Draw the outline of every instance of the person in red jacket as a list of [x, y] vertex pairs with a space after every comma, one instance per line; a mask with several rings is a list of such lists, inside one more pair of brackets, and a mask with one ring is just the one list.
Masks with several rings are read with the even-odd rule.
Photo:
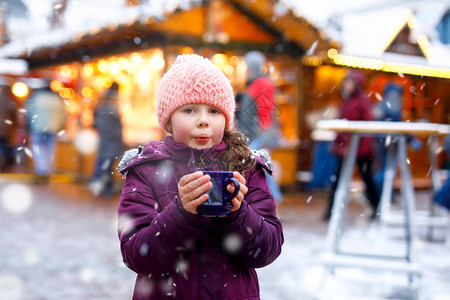
[[[281, 223], [276, 213], [276, 205], [267, 183], [264, 171], [271, 172], [267, 161], [250, 149], [243, 134], [234, 129], [235, 102], [232, 87], [225, 75], [207, 59], [196, 54], [178, 56], [175, 62], [161, 79], [157, 99], [157, 116], [161, 128], [170, 134], [161, 141], [150, 141], [145, 147], [127, 151], [119, 166], [126, 177], [119, 205], [119, 235], [123, 259], [126, 265], [137, 274], [133, 299], [181, 299], [185, 300], [222, 299], [260, 299], [258, 278], [255, 269], [266, 266], [274, 261], [280, 254], [284, 239]], [[209, 198], [205, 192], [212, 187], [209, 175], [202, 173], [207, 170], [224, 170], [233, 171], [233, 175], [239, 182], [239, 192], [232, 202], [231, 212], [224, 217], [209, 217], [199, 214], [197, 208]], [[231, 183], [227, 188], [230, 193], [235, 189]]]
[[[238, 104], [236, 115], [238, 129], [243, 132], [249, 140], [249, 145], [251, 149], [267, 149], [270, 151], [277, 146], [280, 136], [280, 131], [278, 117], [278, 113], [275, 96], [276, 92], [276, 88], [270, 78], [265, 74], [264, 67], [266, 63], [266, 59], [263, 53], [259, 51], [250, 51], [244, 55], [244, 59], [247, 66], [247, 80], [245, 92], [240, 94], [236, 97]], [[266, 173], [266, 177], [269, 185], [270, 190], [277, 202], [283, 202], [283, 196], [279, 185], [275, 177]]]
[[[341, 95], [343, 99], [340, 109], [340, 118], [355, 121], [359, 120], [370, 121], [374, 119], [373, 114], [373, 103], [365, 94], [363, 89], [365, 82], [365, 76], [361, 71], [355, 70], [351, 70], [345, 77], [341, 85]], [[376, 188], [373, 178], [372, 167], [374, 155], [374, 141], [373, 137], [363, 135], [360, 139], [357, 154], [357, 163], [360, 174], [365, 184], [366, 188], [365, 192], [368, 200], [373, 210], [372, 218], [375, 216], [380, 196]], [[343, 160], [349, 149], [351, 136], [347, 133], [339, 133], [335, 140], [331, 146], [332, 153], [336, 155], [338, 159], [336, 174], [336, 178], [332, 185], [329, 202], [323, 217], [326, 221], [330, 218], [334, 199], [334, 195], [339, 181], [339, 176]]]

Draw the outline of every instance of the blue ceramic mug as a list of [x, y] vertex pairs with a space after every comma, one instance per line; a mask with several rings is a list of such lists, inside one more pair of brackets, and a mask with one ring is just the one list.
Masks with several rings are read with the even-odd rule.
[[[235, 198], [239, 192], [239, 181], [233, 177], [233, 172], [229, 171], [201, 171], [205, 174], [209, 175], [212, 183], [212, 187], [206, 192], [208, 195], [208, 199], [201, 205], [196, 209], [200, 215], [213, 217], [224, 216], [228, 214], [232, 206], [231, 200]], [[229, 193], [226, 188], [229, 183], [234, 183], [235, 189], [233, 193]]]

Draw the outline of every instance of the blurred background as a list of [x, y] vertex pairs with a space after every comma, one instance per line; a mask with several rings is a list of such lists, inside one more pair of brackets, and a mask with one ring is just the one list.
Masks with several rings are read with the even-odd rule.
[[[29, 189], [22, 192], [20, 183], [31, 184], [41, 182], [34, 172], [26, 103], [46, 85], [62, 99], [66, 116], [64, 126], [56, 134], [53, 171], [50, 180], [51, 193], [45, 186], [31, 185], [31, 194], [54, 200], [39, 207], [30, 200], [5, 209], [3, 223], [18, 217], [10, 212], [19, 211], [24, 222], [32, 211], [47, 215], [43, 207], [65, 203], [69, 209], [88, 214], [94, 206], [107, 220], [108, 243], [116, 248], [114, 215], [118, 199], [117, 192], [110, 202], [100, 202], [86, 189], [96, 167], [99, 138], [94, 126], [94, 114], [102, 96], [117, 82], [118, 86], [117, 104], [122, 126], [122, 138], [126, 150], [165, 137], [156, 119], [156, 95], [159, 82], [179, 54], [197, 53], [212, 60], [229, 79], [236, 94], [245, 91], [247, 67], [243, 56], [252, 49], [262, 52], [266, 59], [264, 70], [276, 87], [276, 106], [279, 128], [277, 141], [271, 150], [272, 157], [277, 163], [277, 179], [286, 199], [280, 207], [309, 204], [328, 191], [330, 178], [317, 182], [319, 174], [313, 174], [317, 141], [334, 139], [313, 134], [317, 120], [337, 118], [341, 101], [340, 83], [349, 70], [360, 70], [368, 78], [364, 90], [375, 106], [383, 101], [383, 90], [391, 82], [402, 87], [401, 121], [450, 124], [450, 0], [347, 0], [343, 1], [323, 0], [91, 0], [0, 0], [0, 80], [1, 98], [6, 99], [0, 111], [12, 106], [11, 113], [0, 120], [5, 131], [0, 187], [6, 200], [6, 189], [12, 183], [18, 184], [18, 195], [8, 189], [8, 197], [28, 199]], [[414, 187], [427, 190], [431, 185], [429, 156], [426, 147], [408, 149]], [[13, 235], [9, 235], [10, 248], [25, 251], [31, 267], [42, 261], [38, 251], [15, 247]], [[124, 278], [131, 281], [115, 287], [127, 296], [134, 276], [122, 270], [117, 282]], [[77, 266], [78, 281], [91, 282], [95, 271]], [[35, 298], [19, 293], [18, 299], [69, 299], [70, 292]], [[440, 146], [437, 150], [437, 164], [440, 169], [450, 168], [448, 159]], [[8, 277], [3, 282], [0, 268], [0, 289], [12, 283], [26, 290], [24, 284]], [[100, 299], [123, 299], [106, 293], [76, 296]], [[110, 257], [115, 266], [121, 264], [115, 248]], [[76, 214], [60, 214], [61, 221], [76, 219]], [[113, 179], [119, 191], [122, 179], [116, 172]], [[314, 217], [320, 220], [320, 209], [311, 204]], [[293, 298], [281, 292], [269, 299]], [[321, 238], [324, 233], [324, 224], [316, 224]], [[354, 187], [358, 188], [360, 179], [356, 175]], [[408, 292], [397, 299], [410, 299]], [[54, 230], [60, 224], [54, 221], [51, 226]], [[424, 146], [427, 138], [418, 137]], [[23, 229], [25, 235], [33, 235], [27, 229]], [[96, 241], [95, 229], [90, 241]], [[295, 217], [284, 216], [294, 223]]]
[[[336, 117], [336, 111], [340, 101], [339, 84], [348, 69], [361, 69], [368, 78], [366, 92], [374, 102], [381, 102], [384, 86], [390, 82], [398, 83], [404, 87], [403, 121], [423, 121], [448, 124], [450, 108], [450, 55], [449, 2], [444, 0], [434, 1], [393, 1], [373, 0], [362, 3], [358, 1], [267, 1], [259, 0], [225, 1], [127, 1], [123, 0], [61, 1], [2, 0], [0, 13], [0, 72], [2, 85], [10, 87], [9, 95], [16, 103], [17, 119], [21, 117], [23, 105], [39, 85], [39, 79], [51, 79], [51, 88], [63, 98], [68, 117], [64, 131], [59, 134], [54, 167], [59, 171], [87, 175], [93, 172], [95, 154], [89, 149], [78, 149], [74, 141], [81, 133], [92, 128], [94, 111], [100, 95], [115, 82], [119, 83], [119, 110], [123, 125], [123, 139], [128, 148], [147, 143], [151, 139], [162, 139], [163, 133], [157, 124], [155, 106], [157, 86], [162, 75], [171, 65], [178, 54], [197, 53], [209, 58], [229, 77], [236, 94], [244, 90], [246, 67], [242, 56], [249, 50], [259, 50], [267, 56], [266, 71], [277, 87], [276, 101], [280, 126], [280, 140], [272, 155], [282, 166], [281, 186], [292, 187], [310, 180], [311, 153], [313, 146], [311, 133], [317, 120]], [[427, 158], [424, 151], [414, 151], [411, 161], [414, 175], [423, 178], [429, 169], [417, 162]], [[20, 147], [14, 139], [21, 122], [13, 122], [9, 143], [11, 147]]]

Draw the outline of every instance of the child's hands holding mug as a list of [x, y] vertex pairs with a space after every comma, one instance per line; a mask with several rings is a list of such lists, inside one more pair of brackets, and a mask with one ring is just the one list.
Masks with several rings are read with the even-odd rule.
[[181, 200], [182, 205], [185, 210], [193, 214], [198, 214], [197, 207], [203, 203], [208, 199], [208, 195], [205, 192], [211, 188], [212, 186], [209, 175], [203, 175], [201, 171], [197, 171], [186, 175], [181, 178], [178, 184], [178, 190]]
[[[187, 211], [193, 214], [198, 214], [199, 212], [198, 207], [207, 201], [211, 195], [206, 194], [213, 186], [210, 175], [198, 171], [187, 175], [186, 175], [181, 178], [178, 184], [178, 190], [183, 208]], [[225, 213], [235, 211], [239, 209], [246, 193], [247, 193], [248, 189], [246, 186], [246, 179], [238, 172], [233, 172], [232, 176], [237, 182], [239, 186], [239, 190], [234, 198], [226, 200], [229, 204], [231, 201], [231, 207], [226, 208], [225, 211], [219, 212], [216, 206], [212, 208], [213, 211], [206, 212], [204, 207], [202, 207], [202, 215], [222, 215]], [[226, 187], [229, 196], [235, 193], [235, 183], [229, 183]], [[211, 174], [211, 176], [217, 176], [217, 174]], [[221, 173], [219, 172], [209, 172], [212, 173]]]
[[[239, 188], [240, 188], [239, 192], [235, 198], [231, 200], [232, 206], [230, 210], [230, 213], [239, 209], [244, 198], [244, 195], [247, 193], [248, 189], [245, 184], [246, 184], [246, 181], [244, 177], [238, 172], [233, 172], [233, 177], [237, 179], [239, 182]], [[233, 193], [235, 189], [234, 184], [230, 183], [227, 187], [227, 191], [230, 193]]]

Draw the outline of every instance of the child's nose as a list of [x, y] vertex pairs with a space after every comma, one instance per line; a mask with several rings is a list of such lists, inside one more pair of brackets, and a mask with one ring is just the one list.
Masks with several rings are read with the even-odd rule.
[[207, 127], [209, 126], [209, 122], [207, 113], [201, 113], [199, 114], [198, 125], [200, 127]]

